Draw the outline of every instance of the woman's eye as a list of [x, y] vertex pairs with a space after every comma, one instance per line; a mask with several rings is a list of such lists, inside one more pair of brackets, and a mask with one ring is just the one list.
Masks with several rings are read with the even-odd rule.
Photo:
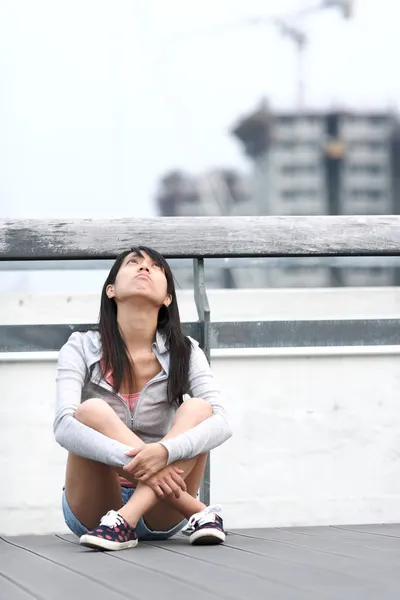
[[153, 266], [159, 268], [161, 268], [161, 265], [158, 263], [154, 263]]

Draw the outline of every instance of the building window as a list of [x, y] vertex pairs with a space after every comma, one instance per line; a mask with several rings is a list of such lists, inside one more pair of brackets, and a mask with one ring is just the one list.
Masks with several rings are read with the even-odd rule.
[[383, 198], [383, 194], [382, 191], [378, 190], [368, 190], [368, 192], [367, 197], [371, 200], [375, 201], [379, 201]]
[[372, 140], [367, 143], [367, 146], [370, 150], [377, 151], [383, 150], [385, 146], [384, 143], [377, 141], [372, 141]]
[[309, 151], [313, 151], [318, 150], [319, 146], [316, 142], [308, 141], [282, 140], [276, 143], [276, 148], [283, 150], [287, 150], [294, 151], [292, 150]]
[[373, 115], [375, 116], [370, 116], [368, 119], [368, 123], [369, 123], [374, 126], [381, 126], [386, 124], [389, 118], [385, 115]]
[[276, 118], [279, 125], [290, 126], [292, 126], [295, 122], [296, 117], [287, 115], [282, 115]]
[[301, 190], [297, 189], [291, 189], [289, 190], [282, 190], [281, 194], [283, 199], [289, 201], [313, 200], [317, 198], [318, 194], [317, 190], [313, 189], [305, 189]]
[[294, 150], [296, 146], [296, 143], [292, 141], [287, 140], [285, 141], [281, 141], [278, 143], [277, 144], [278, 148], [284, 150]]
[[384, 198], [384, 194], [381, 190], [367, 189], [353, 189], [350, 193], [351, 198], [354, 200], [363, 200], [380, 201]]
[[354, 140], [349, 144], [350, 148], [354, 150], [361, 149], [373, 151], [381, 151], [388, 145], [380, 141], [364, 139], [362, 140]]
[[363, 164], [350, 164], [348, 167], [348, 171], [352, 174], [378, 175], [382, 174], [383, 170], [382, 166], [378, 164], [368, 163]]
[[296, 192], [293, 190], [283, 190], [282, 193], [282, 198], [285, 200], [292, 200], [295, 198]]
[[317, 171], [317, 167], [314, 165], [306, 165], [308, 164], [300, 165], [295, 165], [287, 164], [281, 166], [281, 172], [286, 175], [296, 175], [315, 174]]
[[348, 116], [343, 118], [343, 122], [347, 125], [358, 126], [364, 127], [375, 126], [380, 127], [388, 122], [388, 115], [354, 115]]

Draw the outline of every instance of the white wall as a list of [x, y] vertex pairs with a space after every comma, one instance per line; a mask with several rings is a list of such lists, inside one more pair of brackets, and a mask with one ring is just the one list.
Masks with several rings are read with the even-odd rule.
[[[216, 321], [228, 320], [287, 319], [314, 319], [369, 318], [395, 317], [400, 315], [400, 288], [392, 287], [369, 287], [371, 288], [271, 289], [208, 290], [212, 319]], [[0, 324], [47, 323], [82, 323], [95, 322], [98, 317], [100, 294], [40, 294], [8, 293], [0, 296]], [[197, 316], [192, 290], [178, 290], [177, 295], [182, 321], [196, 320]], [[99, 282], [100, 291], [103, 282]], [[86, 271], [82, 276], [86, 278]]]
[[[222, 387], [234, 429], [234, 438], [212, 453], [212, 500], [224, 504], [227, 527], [387, 522], [400, 520], [400, 419], [399, 402], [400, 376], [398, 367], [400, 347], [351, 349], [292, 349], [214, 352], [213, 369]], [[54, 443], [52, 434], [56, 357], [51, 353], [47, 355], [0, 355], [0, 375], [2, 386], [0, 411], [0, 532], [10, 534], [64, 530], [60, 506], [66, 452]], [[390, 289], [377, 291], [356, 290], [308, 291], [260, 292], [252, 304], [244, 292], [218, 292], [210, 296], [215, 319], [239, 316], [235, 310], [248, 317], [298, 318], [327, 316], [399, 316], [399, 292]], [[94, 315], [84, 312], [97, 309], [89, 299], [43, 298], [0, 298], [2, 322], [31, 322], [34, 313], [38, 322], [68, 320], [68, 307], [80, 305], [80, 311], [71, 310], [72, 322], [81, 314], [84, 322]], [[182, 301], [183, 318], [192, 317]]]
[[214, 366], [226, 392], [235, 431], [235, 437], [213, 455], [212, 497], [226, 505], [228, 524], [235, 527], [383, 522], [400, 520], [400, 466], [399, 355], [332, 356], [290, 356], [228, 359], [216, 360]]

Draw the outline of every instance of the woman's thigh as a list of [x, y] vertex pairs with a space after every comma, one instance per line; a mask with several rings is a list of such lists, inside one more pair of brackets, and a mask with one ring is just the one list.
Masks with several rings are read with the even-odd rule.
[[76, 517], [86, 528], [91, 529], [97, 527], [101, 517], [110, 510], [117, 510], [121, 508], [122, 503], [121, 488], [118, 475], [113, 468], [98, 462], [69, 453], [67, 463], [65, 487], [65, 497], [72, 512]]

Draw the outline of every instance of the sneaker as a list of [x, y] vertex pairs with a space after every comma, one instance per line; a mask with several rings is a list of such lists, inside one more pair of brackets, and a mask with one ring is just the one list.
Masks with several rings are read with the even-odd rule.
[[136, 531], [130, 526], [118, 512], [111, 510], [101, 519], [100, 524], [97, 528], [81, 536], [79, 542], [80, 544], [91, 548], [114, 551], [135, 547], [138, 543]]
[[225, 533], [223, 527], [223, 521], [220, 515], [222, 508], [218, 505], [207, 507], [202, 511], [193, 515], [189, 520], [188, 523], [182, 532], [186, 535], [189, 535], [189, 540], [191, 544], [198, 545], [206, 545], [219, 544], [225, 541]]

